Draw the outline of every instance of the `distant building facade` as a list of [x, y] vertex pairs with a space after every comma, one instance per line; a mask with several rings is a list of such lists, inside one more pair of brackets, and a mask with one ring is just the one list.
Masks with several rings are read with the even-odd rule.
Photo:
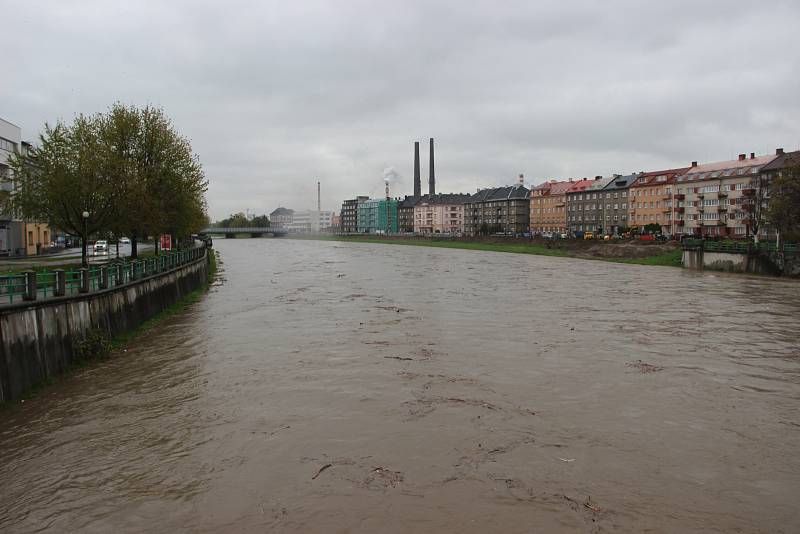
[[597, 186], [593, 186], [593, 192], [589, 192], [588, 188], [603, 178], [599, 176], [594, 179], [584, 179], [573, 181], [572, 184], [565, 194], [567, 215], [567, 226], [570, 233], [591, 231], [592, 232], [596, 231], [596, 226], [598, 218], [598, 214], [594, 213], [598, 208], [598, 193]]
[[301, 211], [295, 211], [292, 215], [292, 222], [284, 227], [290, 232], [302, 234], [317, 233], [323, 230], [330, 228], [333, 216], [333, 212], [328, 210], [319, 211], [315, 210], [303, 210]]
[[567, 231], [566, 208], [566, 192], [572, 187], [573, 181], [561, 181], [551, 180], [531, 189], [530, 211], [530, 231], [537, 234], [548, 232], [563, 233]]
[[270, 213], [270, 225], [274, 227], [281, 228], [286, 228], [292, 224], [293, 220], [294, 210], [282, 207], [279, 207]]
[[[16, 256], [33, 255], [39, 253], [43, 247], [49, 246], [50, 242], [48, 225], [36, 225], [46, 229], [43, 236], [34, 231], [29, 234], [26, 230], [26, 223], [12, 213], [6, 213], [0, 212], [0, 256]], [[22, 141], [22, 135], [21, 128], [3, 119], [0, 119], [0, 183], [0, 189], [6, 192], [13, 191], [13, 184], [8, 180], [13, 178], [12, 172], [9, 165], [12, 154], [23, 152], [31, 145]], [[37, 241], [37, 237], [45, 237], [49, 238], [45, 241], [41, 240]]]
[[659, 224], [663, 235], [671, 236], [676, 234], [677, 226], [677, 204], [675, 184], [678, 176], [686, 172], [689, 168], [679, 168], [637, 174], [629, 189], [629, 225], [632, 230], [640, 229], [652, 224]]
[[370, 199], [358, 204], [357, 225], [357, 229], [358, 233], [379, 233], [381, 234], [398, 232], [398, 207], [399, 201], [395, 199]]
[[353, 199], [345, 200], [342, 205], [340, 217], [341, 217], [341, 232], [348, 233], [354, 233], [358, 232], [358, 225], [357, 221], [358, 213], [358, 206], [365, 201], [369, 200], [369, 196], [358, 196]]
[[406, 196], [398, 205], [398, 224], [399, 232], [406, 233], [410, 233], [414, 232], [414, 208], [423, 196]]
[[634, 181], [637, 175], [633, 174], [624, 176], [614, 175], [607, 185], [602, 188], [602, 217], [597, 231], [607, 235], [618, 235], [620, 232], [629, 228], [629, 188]]
[[459, 234], [464, 232], [464, 205], [472, 196], [468, 194], [435, 194], [423, 196], [415, 205], [413, 211], [414, 221], [413, 232], [423, 234]]
[[756, 157], [752, 152], [749, 159], [746, 154], [740, 154], [737, 160], [719, 162], [699, 165], [695, 161], [685, 173], [677, 177], [676, 194], [680, 197], [677, 208], [683, 208], [683, 222], [678, 225], [681, 234], [702, 237], [721, 236], [743, 238], [749, 236], [752, 223], [753, 202], [756, 195], [755, 181], [764, 167], [774, 161], [779, 154]]
[[530, 190], [523, 185], [517, 185], [480, 190], [469, 198], [464, 204], [464, 232], [468, 235], [476, 235], [500, 232], [510, 234], [528, 232], [530, 224]]

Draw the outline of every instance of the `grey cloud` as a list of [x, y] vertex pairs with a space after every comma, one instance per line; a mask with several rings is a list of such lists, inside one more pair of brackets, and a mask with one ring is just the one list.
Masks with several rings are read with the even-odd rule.
[[530, 180], [648, 170], [727, 158], [740, 152], [798, 148], [800, 141], [800, 48], [796, 34], [800, 5], [791, 1], [661, 2], [587, 1], [516, 2], [370, 2], [340, 1], [198, 3], [194, 2], [62, 2], [16, 3], [4, 9], [3, 49], [10, 50], [0, 91], [0, 115], [22, 126], [27, 137], [33, 138], [43, 122], [106, 109], [114, 101], [162, 106], [182, 132], [191, 138], [211, 181], [209, 204], [214, 218], [245, 208], [268, 212], [279, 204], [302, 209], [314, 206], [317, 179], [322, 180], [323, 206], [337, 209], [342, 199], [358, 194], [382, 195], [384, 168], [396, 170], [391, 194], [411, 194], [413, 140], [422, 141], [423, 174], [427, 172], [427, 138], [437, 139], [437, 190], [474, 192], [475, 187], [511, 183], [520, 171]]

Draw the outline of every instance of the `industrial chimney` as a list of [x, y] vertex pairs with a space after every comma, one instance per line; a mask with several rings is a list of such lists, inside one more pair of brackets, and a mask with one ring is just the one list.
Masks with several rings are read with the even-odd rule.
[[430, 138], [430, 145], [429, 168], [429, 194], [434, 196], [435, 192], [435, 183], [434, 160], [434, 138]]
[[414, 142], [414, 196], [419, 197], [421, 196], [421, 183], [420, 172], [419, 149], [419, 142]]

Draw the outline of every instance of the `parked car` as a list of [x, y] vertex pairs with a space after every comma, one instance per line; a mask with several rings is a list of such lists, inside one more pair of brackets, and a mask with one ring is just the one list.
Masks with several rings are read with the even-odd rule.
[[585, 240], [594, 239], [594, 233], [588, 231], [584, 233], [583, 237]]
[[99, 240], [95, 242], [93, 250], [94, 250], [94, 254], [104, 254], [108, 252], [108, 244], [106, 240]]
[[120, 244], [129, 245], [131, 244], [131, 240], [127, 237], [122, 237], [118, 240]]

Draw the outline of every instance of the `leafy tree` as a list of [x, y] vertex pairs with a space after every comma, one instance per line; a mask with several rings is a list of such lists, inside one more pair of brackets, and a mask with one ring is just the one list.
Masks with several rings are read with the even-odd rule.
[[250, 222], [250, 226], [257, 227], [270, 227], [270, 221], [267, 215], [265, 214], [258, 216], [254, 217]]
[[800, 165], [783, 170], [772, 182], [769, 207], [766, 211], [766, 218], [782, 235], [786, 239], [793, 240], [800, 239]]
[[[169, 232], [178, 238], [188, 236], [207, 224], [205, 196], [207, 182], [197, 157], [192, 153], [189, 141], [178, 134], [162, 110], [150, 107], [140, 109], [116, 103], [107, 113], [77, 117], [70, 126], [61, 122], [54, 127], [46, 126], [38, 147], [34, 147], [25, 154], [12, 157], [13, 190], [6, 200], [14, 210], [26, 218], [46, 221], [70, 234], [86, 239], [88, 235], [110, 231], [117, 235], [130, 235], [132, 243], [132, 257], [137, 257], [137, 239]], [[88, 212], [85, 232], [82, 214]]]
[[86, 265], [86, 242], [89, 236], [106, 229], [115, 216], [119, 192], [117, 181], [109, 172], [103, 161], [105, 153], [101, 136], [101, 119], [99, 115], [89, 116], [79, 115], [70, 125], [58, 121], [55, 126], [45, 125], [44, 132], [39, 138], [39, 146], [31, 147], [26, 154], [13, 154], [9, 162], [13, 173], [5, 180], [11, 184], [11, 193], [4, 199], [7, 209], [25, 219], [44, 221], [59, 228], [69, 235], [82, 238], [83, 264]]

